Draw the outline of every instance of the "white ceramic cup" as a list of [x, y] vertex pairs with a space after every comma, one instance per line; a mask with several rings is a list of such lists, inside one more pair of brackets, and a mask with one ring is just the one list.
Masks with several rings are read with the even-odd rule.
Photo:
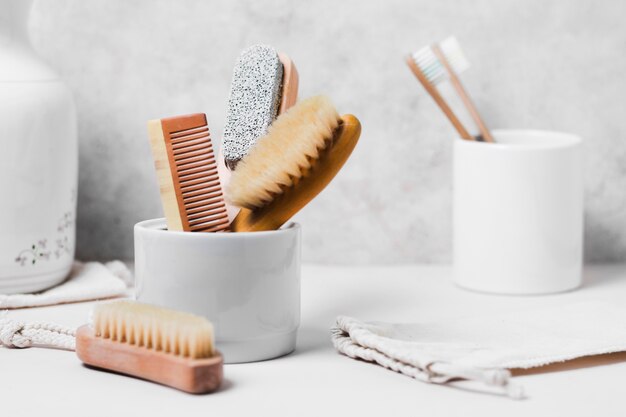
[[274, 358], [290, 353], [295, 349], [297, 329], [300, 321], [300, 256], [301, 248], [300, 225], [292, 223], [276, 231], [244, 233], [198, 233], [167, 231], [164, 219], [142, 221], [135, 226], [135, 252], [136, 296], [139, 301], [202, 315], [209, 319], [215, 327], [217, 348], [223, 354], [226, 363], [252, 362]]
[[457, 139], [454, 143], [453, 210], [454, 280], [459, 286], [478, 291], [507, 294], [540, 294], [566, 291], [578, 287], [582, 280], [583, 228], [583, 190], [581, 148], [581, 138], [571, 134], [529, 130], [494, 130], [495, 144]]

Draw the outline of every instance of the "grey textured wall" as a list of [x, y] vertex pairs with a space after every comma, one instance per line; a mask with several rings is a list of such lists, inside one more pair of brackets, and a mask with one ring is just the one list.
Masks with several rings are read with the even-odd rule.
[[292, 56], [301, 74], [301, 98], [324, 92], [332, 97], [340, 111], [358, 114], [364, 126], [362, 139], [351, 160], [332, 185], [297, 217], [304, 227], [304, 257], [307, 261], [357, 263], [449, 262], [451, 243], [450, 127], [405, 66], [402, 56], [410, 51], [454, 32], [473, 65], [463, 78], [491, 127], [558, 129], [580, 134], [586, 139], [586, 256], [589, 261], [626, 260], [626, 55], [626, 1], [565, 0], [397, 1], [309, 1], [39, 0], [32, 11], [31, 30], [34, 46], [65, 78], [76, 97], [80, 122], [80, 175], [78, 229], [78, 255], [83, 258], [132, 258], [132, 225], [140, 220], [162, 215], [145, 127], [147, 119], [192, 112], [206, 112], [214, 138], [221, 138], [232, 67], [241, 49], [255, 43], [268, 43]]

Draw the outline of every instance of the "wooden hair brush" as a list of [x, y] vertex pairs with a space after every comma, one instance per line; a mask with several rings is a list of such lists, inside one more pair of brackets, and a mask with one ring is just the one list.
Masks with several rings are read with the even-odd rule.
[[166, 219], [168, 230], [201, 232], [227, 231], [229, 221], [224, 200], [218, 171], [205, 114], [193, 114], [148, 121], [148, 130], [159, 183], [163, 208]]
[[226, 191], [227, 201], [243, 208], [231, 224], [230, 229], [235, 232], [276, 230], [315, 197], [331, 181], [347, 160], [357, 143], [361, 129], [358, 119], [352, 115], [339, 116], [329, 99], [323, 96], [318, 96], [300, 102], [275, 120], [264, 137], [260, 138], [249, 152], [239, 163], [232, 175]]
[[186, 392], [199, 394], [214, 391], [219, 387], [223, 377], [223, 357], [214, 347], [213, 327], [209, 321], [204, 318], [194, 315], [130, 301], [117, 301], [97, 305], [92, 313], [91, 324], [80, 327], [76, 335], [76, 354], [87, 365], [137, 377], [173, 387]]

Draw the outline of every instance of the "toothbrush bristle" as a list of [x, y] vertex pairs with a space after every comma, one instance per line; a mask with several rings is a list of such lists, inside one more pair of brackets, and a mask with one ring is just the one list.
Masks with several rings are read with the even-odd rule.
[[[449, 77], [448, 73], [444, 65], [438, 58], [431, 46], [426, 46], [413, 54], [412, 57], [419, 68], [425, 76], [432, 84], [436, 85], [445, 80]], [[450, 36], [438, 44], [448, 63], [454, 72], [459, 75], [469, 68], [469, 62], [465, 56], [457, 40], [454, 36]]]
[[435, 85], [446, 79], [447, 75], [445, 68], [441, 63], [434, 53], [431, 47], [427, 46], [419, 50], [412, 55], [413, 59], [428, 81]]
[[439, 44], [441, 50], [448, 61], [450, 65], [457, 74], [461, 74], [469, 68], [470, 64], [465, 55], [458, 41], [454, 36], [450, 36], [443, 41]]

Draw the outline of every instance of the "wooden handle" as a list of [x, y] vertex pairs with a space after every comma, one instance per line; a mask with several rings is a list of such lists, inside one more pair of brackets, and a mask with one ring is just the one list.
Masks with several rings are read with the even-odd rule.
[[299, 82], [299, 76], [294, 63], [286, 54], [278, 53], [279, 59], [283, 65], [283, 74], [282, 87], [281, 102], [279, 107], [278, 114], [281, 114], [285, 112], [296, 103], [298, 94]]
[[448, 105], [436, 88], [425, 76], [419, 68], [411, 56], [409, 56], [405, 59], [407, 64], [413, 73], [444, 113], [462, 138], [468, 140], [476, 140], [466, 129]]
[[203, 359], [189, 359], [144, 347], [137, 347], [129, 344], [96, 337], [90, 326], [85, 325], [79, 328], [76, 335], [76, 353], [80, 360], [91, 366], [125, 374], [148, 380], [165, 385], [187, 392], [197, 394], [212, 392], [219, 388], [223, 378], [223, 358], [218, 351], [214, 357]]
[[452, 68], [447, 59], [437, 44], [431, 45], [434, 53], [444, 66], [448, 72], [452, 83], [471, 116], [477, 125], [484, 140], [487, 142], [493, 143], [494, 141], [493, 137], [480, 115], [475, 105], [466, 91], [456, 73]]
[[320, 152], [319, 158], [302, 176], [296, 184], [287, 189], [269, 204], [261, 208], [253, 210], [243, 208], [231, 224], [231, 231], [240, 232], [275, 230], [279, 228], [323, 190], [334, 177], [345, 163], [355, 147], [360, 135], [361, 129], [360, 123], [354, 115], [344, 115], [340, 124], [336, 130], [330, 143], [325, 149]]

